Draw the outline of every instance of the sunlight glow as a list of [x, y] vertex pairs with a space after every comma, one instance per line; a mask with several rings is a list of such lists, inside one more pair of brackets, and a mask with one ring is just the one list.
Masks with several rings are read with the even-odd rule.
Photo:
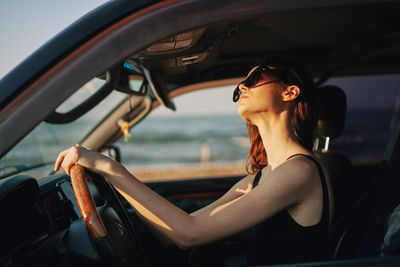
[[117, 189], [125, 199], [127, 199], [130, 204], [145, 218], [151, 223], [159, 226], [164, 229], [168, 231], [172, 231], [172, 229], [162, 220], [156, 215], [149, 210], [144, 206], [129, 195], [125, 193], [118, 189]]

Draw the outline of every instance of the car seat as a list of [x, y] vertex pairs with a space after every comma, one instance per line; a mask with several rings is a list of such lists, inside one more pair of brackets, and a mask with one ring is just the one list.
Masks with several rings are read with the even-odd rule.
[[[317, 158], [319, 158], [325, 167], [331, 180], [334, 198], [335, 212], [334, 211], [333, 225], [346, 213], [351, 196], [350, 188], [352, 175], [352, 164], [349, 158], [343, 154], [329, 150], [329, 145], [330, 141], [340, 136], [343, 130], [345, 121], [347, 107], [345, 94], [342, 89], [336, 86], [329, 85], [319, 88], [318, 92], [319, 98], [319, 111], [317, 129], [317, 134], [314, 145], [313, 151]], [[324, 143], [322, 147], [320, 147], [322, 140]]]

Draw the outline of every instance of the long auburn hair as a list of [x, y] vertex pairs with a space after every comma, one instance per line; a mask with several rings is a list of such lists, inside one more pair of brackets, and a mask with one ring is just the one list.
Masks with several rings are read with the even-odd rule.
[[[284, 88], [291, 85], [297, 85], [300, 89], [300, 94], [295, 100], [292, 116], [289, 122], [289, 126], [291, 131], [298, 142], [307, 149], [311, 150], [315, 136], [316, 130], [318, 105], [317, 98], [317, 91], [311, 75], [304, 66], [294, 61], [284, 58], [271, 58], [259, 64], [268, 67], [267, 73], [269, 73], [280, 79], [283, 87]], [[246, 163], [246, 169], [248, 173], [255, 173], [263, 169], [268, 163], [266, 152], [259, 132], [257, 126], [251, 124], [247, 124], [248, 133], [250, 141], [250, 148]]]

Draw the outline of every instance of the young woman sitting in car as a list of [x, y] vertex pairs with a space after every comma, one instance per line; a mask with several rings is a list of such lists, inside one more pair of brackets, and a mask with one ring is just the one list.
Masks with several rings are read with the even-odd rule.
[[236, 184], [224, 195], [213, 203], [191, 214], [186, 213], [150, 189], [119, 163], [99, 153], [77, 145], [60, 153], [55, 164], [55, 172], [61, 167], [69, 174], [71, 166], [78, 164], [105, 177], [152, 227], [179, 246], [185, 248], [212, 242], [243, 231], [248, 231], [247, 258], [249, 264], [268, 264], [315, 261], [325, 259], [329, 227], [333, 212], [331, 187], [328, 178], [320, 164], [310, 152], [313, 142], [317, 116], [316, 90], [311, 76], [302, 65], [287, 59], [270, 59], [252, 69], [245, 80], [238, 85], [234, 92], [234, 102], [238, 101], [238, 112], [247, 124], [251, 144], [248, 159], [248, 169], [250, 173]]

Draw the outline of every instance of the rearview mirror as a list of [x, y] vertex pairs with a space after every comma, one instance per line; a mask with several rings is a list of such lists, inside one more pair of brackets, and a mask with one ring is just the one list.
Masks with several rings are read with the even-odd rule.
[[118, 78], [118, 74], [115, 70], [111, 70], [106, 72], [100, 76], [93, 78], [73, 94], [65, 103], [60, 106], [47, 117], [45, 121], [49, 123], [59, 124], [68, 123], [73, 121], [81, 116], [91, 109], [99, 103], [106, 97], [110, 94], [113, 89], [117, 86]]

